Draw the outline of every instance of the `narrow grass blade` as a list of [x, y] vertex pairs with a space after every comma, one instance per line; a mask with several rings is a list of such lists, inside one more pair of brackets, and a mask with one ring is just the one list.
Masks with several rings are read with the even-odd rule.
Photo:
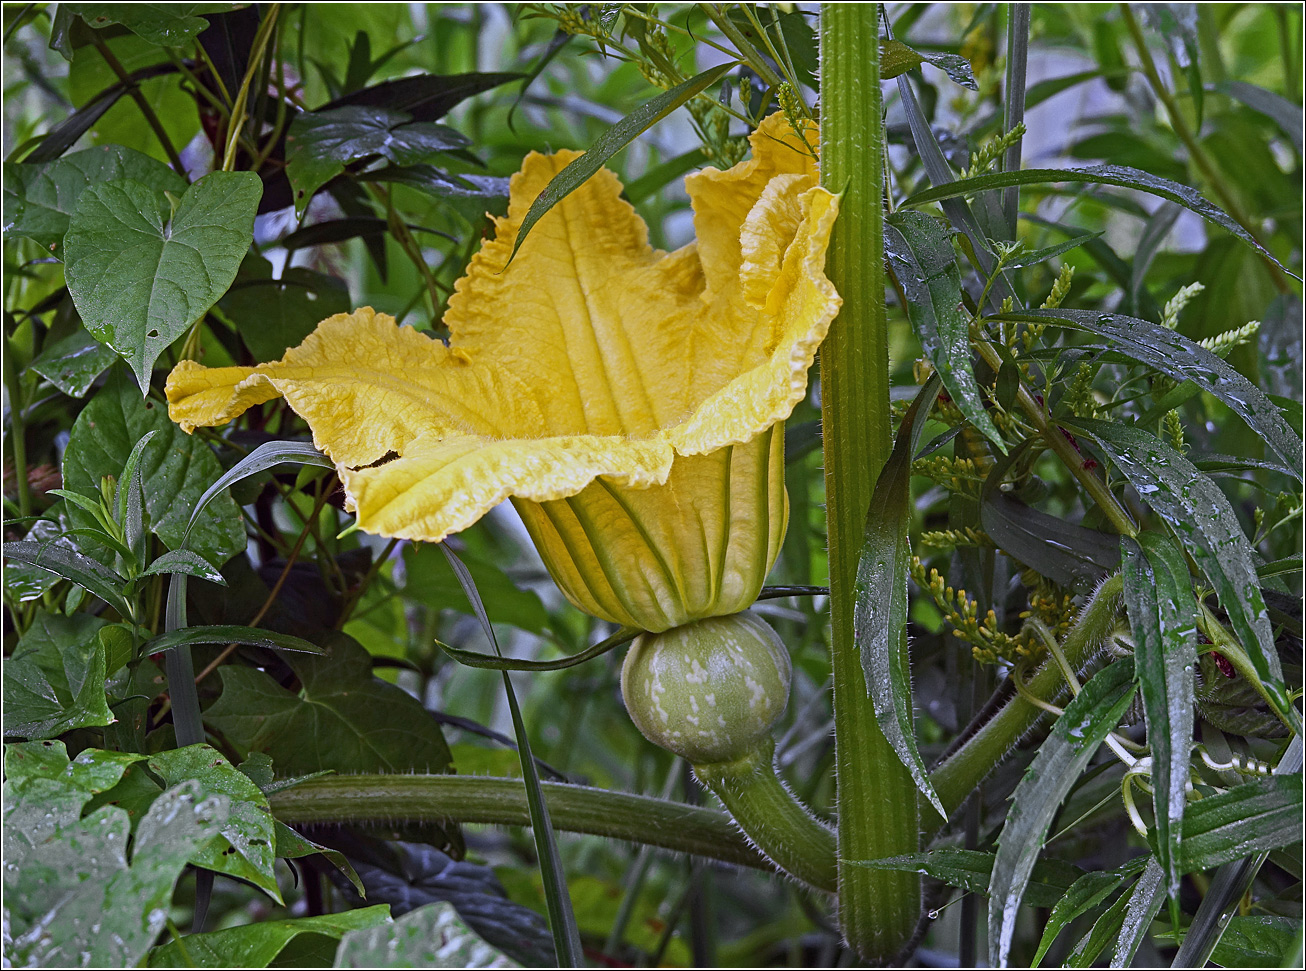
[[1129, 965], [1166, 897], [1166, 872], [1155, 858], [1150, 858], [1143, 872], [1129, 897], [1110, 963], [1110, 968], [1122, 968]]
[[469, 667], [494, 669], [505, 671], [550, 671], [566, 669], [590, 660], [633, 640], [641, 632], [633, 628], [622, 628], [614, 635], [582, 651], [564, 657], [546, 661], [536, 661], [510, 658], [457, 648], [437, 641], [437, 645], [457, 661]]
[[[1007, 58], [1004, 121], [1006, 131], [1010, 131], [1023, 122], [1025, 110], [1030, 14], [1030, 3], [1016, 3], [1008, 7]], [[1002, 194], [1002, 211], [1009, 239], [1016, 239], [1019, 187], [1007, 187]], [[1019, 171], [1021, 162], [1021, 140], [1017, 139], [1006, 151], [1002, 167], [1007, 171]]]
[[885, 252], [907, 298], [909, 315], [922, 345], [951, 396], [966, 417], [1000, 452], [1005, 443], [989, 417], [973, 371], [968, 317], [963, 308], [961, 278], [950, 237], [941, 224], [923, 213], [898, 211], [887, 218], [885, 226]]
[[1079, 419], [1071, 428], [1091, 436], [1141, 496], [1172, 528], [1217, 590], [1219, 601], [1265, 687], [1285, 718], [1295, 714], [1286, 694], [1281, 666], [1255, 568], [1255, 554], [1227, 497], [1211, 479], [1197, 470], [1182, 454], [1144, 429], [1099, 420]]
[[586, 152], [556, 175], [532, 204], [520, 227], [512, 253], [513, 257], [535, 224], [555, 205], [590, 178], [613, 156], [650, 127], [718, 80], [735, 66], [735, 61], [715, 66], [681, 83], [646, 103], [604, 132]]
[[4, 557], [44, 569], [73, 582], [111, 605], [125, 619], [133, 619], [133, 609], [121, 592], [128, 581], [97, 561], [65, 547], [28, 540], [3, 543]]
[[1284, 418], [1279, 408], [1254, 384], [1220, 357], [1183, 335], [1145, 320], [1118, 314], [1101, 314], [1090, 310], [1031, 310], [1005, 319], [1050, 320], [1106, 338], [1114, 347], [1136, 360], [1181, 382], [1190, 381], [1220, 400], [1243, 419], [1283, 461], [1298, 479], [1302, 480], [1303, 456], [1302, 440]]
[[1165, 874], [1167, 891], [1177, 906], [1180, 880], [1180, 848], [1187, 797], [1189, 749], [1193, 734], [1197, 607], [1188, 568], [1182, 553], [1166, 536], [1148, 531], [1137, 540], [1122, 536], [1124, 597], [1135, 644], [1136, 674], [1143, 704], [1151, 755], [1158, 861]]
[[907, 532], [911, 517], [910, 484], [912, 459], [940, 385], [937, 372], [924, 384], [903, 420], [894, 447], [876, 483], [867, 514], [864, 541], [857, 568], [855, 585], [854, 634], [868, 693], [871, 698], [881, 730], [921, 792], [944, 820], [948, 817], [933, 787], [915, 739], [906, 629], [908, 609], [907, 580], [910, 552]]
[[264, 648], [322, 655], [327, 653], [323, 648], [302, 638], [267, 630], [239, 625], [202, 625], [166, 633], [149, 640], [142, 651], [147, 654], [198, 644], [220, 644], [235, 643]]
[[992, 877], [988, 918], [990, 961], [995, 966], [1007, 966], [1018, 911], [1032, 871], [1056, 811], [1108, 734], [1114, 729], [1134, 697], [1134, 665], [1128, 658], [1107, 666], [1086, 683], [1059, 718], [1013, 794], [1010, 810], [1002, 831]]
[[1083, 183], [1119, 186], [1145, 192], [1175, 202], [1232, 233], [1296, 279], [1300, 279], [1280, 262], [1229, 215], [1191, 188], [1133, 167], [1114, 165], [1100, 165], [1085, 168], [1069, 169], [1038, 169], [986, 174], [935, 186], [914, 195], [903, 202], [902, 206], [913, 206], [935, 201], [947, 200], [992, 189], [1013, 186], [1059, 183]]
[[[578, 928], [552, 826], [526, 729], [508, 672], [504, 670], [502, 674], [518, 747], [518, 753], [527, 794], [532, 830], [539, 858], [546, 902], [559, 967], [583, 967], [584, 963]], [[469, 570], [445, 543], [441, 547], [495, 651], [499, 653], [496, 636]]]

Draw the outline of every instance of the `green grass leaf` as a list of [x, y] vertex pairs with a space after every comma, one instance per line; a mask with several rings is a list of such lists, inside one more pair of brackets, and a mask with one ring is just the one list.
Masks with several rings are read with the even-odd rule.
[[612, 157], [647, 129], [714, 83], [736, 65], [732, 62], [710, 68], [655, 97], [605, 131], [583, 155], [568, 165], [552, 179], [530, 207], [520, 227], [512, 252], [513, 257], [535, 224], [555, 205], [590, 178]]
[[1152, 783], [1157, 835], [1156, 854], [1166, 877], [1168, 892], [1177, 903], [1181, 875], [1179, 860], [1189, 780], [1189, 756], [1194, 724], [1194, 673], [1197, 665], [1196, 644], [1197, 606], [1184, 554], [1163, 534], [1146, 532], [1137, 541], [1122, 536], [1124, 597], [1135, 644], [1136, 675], [1142, 699], [1152, 760]]
[[988, 917], [990, 962], [995, 966], [1007, 966], [1018, 910], [1032, 871], [1055, 813], [1108, 734], [1114, 729], [1134, 697], [1134, 665], [1127, 659], [1112, 663], [1087, 682], [1056, 722], [1013, 794], [1010, 809], [999, 840], [999, 849], [994, 863]]
[[911, 682], [906, 629], [909, 609], [907, 583], [910, 553], [907, 531], [911, 521], [910, 466], [940, 384], [936, 371], [918, 393], [901, 424], [896, 443], [877, 480], [866, 518], [864, 544], [860, 554], [855, 579], [854, 637], [861, 662], [867, 692], [872, 701], [879, 726], [918, 788], [945, 821], [948, 815], [933, 788], [917, 746], [911, 699]]
[[69, 291], [87, 329], [100, 341], [110, 345], [130, 364], [142, 389], [148, 389], [153, 364], [161, 352], [203, 315], [228, 289], [252, 240], [253, 222], [263, 186], [257, 175], [249, 172], [214, 172], [195, 183], [181, 197], [175, 209], [164, 191], [129, 178], [94, 184], [81, 193], [65, 239], [65, 273]]
[[916, 333], [948, 392], [966, 417], [1001, 453], [1004, 449], [1004, 441], [989, 417], [973, 372], [969, 331], [970, 321], [963, 306], [961, 279], [950, 236], [938, 221], [921, 213], [899, 211], [889, 216], [885, 226], [885, 251], [891, 267], [902, 286], [908, 302], [908, 311]]

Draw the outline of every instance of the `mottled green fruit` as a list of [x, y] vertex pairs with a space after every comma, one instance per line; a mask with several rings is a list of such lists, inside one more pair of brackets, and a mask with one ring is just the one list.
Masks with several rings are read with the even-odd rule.
[[752, 751], [786, 709], [791, 677], [791, 661], [778, 635], [766, 623], [746, 612], [733, 615], [709, 618], [658, 633], [645, 633], [636, 639], [628, 653], [622, 670], [622, 692], [629, 715], [646, 738], [698, 766], [741, 758]]

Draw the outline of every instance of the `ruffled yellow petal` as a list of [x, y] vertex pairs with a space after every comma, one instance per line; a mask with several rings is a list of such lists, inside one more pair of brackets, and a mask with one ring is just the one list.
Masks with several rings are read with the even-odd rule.
[[280, 361], [251, 368], [206, 369], [184, 361], [168, 379], [169, 414], [186, 429], [223, 422], [279, 394], [309, 423], [316, 445], [336, 461], [349, 501], [363, 528], [384, 535], [433, 541], [466, 527], [506, 497], [548, 503], [609, 485], [633, 491], [663, 484], [682, 458], [752, 441], [785, 417], [805, 392], [807, 371], [840, 303], [822, 268], [838, 200], [816, 184], [815, 161], [778, 115], [753, 134], [754, 159], [725, 172], [709, 170], [687, 180], [701, 240], [669, 255], [649, 247], [645, 225], [620, 195], [620, 182], [602, 170], [541, 218], [511, 264], [507, 262], [522, 219], [539, 192], [577, 153], [528, 157], [512, 181], [510, 207], [457, 286], [445, 319], [452, 337], [448, 346], [366, 309], [329, 319]]

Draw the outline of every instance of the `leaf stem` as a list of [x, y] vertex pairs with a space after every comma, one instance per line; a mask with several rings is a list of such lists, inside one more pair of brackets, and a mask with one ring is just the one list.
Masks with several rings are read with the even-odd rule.
[[916, 852], [919, 844], [919, 816], [915, 783], [879, 727], [867, 689], [854, 632], [855, 581], [873, 486], [892, 446], [888, 405], [888, 342], [884, 300], [882, 110], [879, 82], [879, 36], [875, 5], [827, 4], [821, 7], [820, 36], [822, 72], [821, 184], [843, 195], [831, 243], [827, 270], [844, 303], [821, 350], [821, 393], [828, 532], [838, 814], [838, 876], [842, 930], [849, 944], [866, 960], [889, 962], [911, 940], [921, 907], [919, 874], [856, 867], [855, 862]]
[[756, 49], [723, 11], [713, 4], [701, 3], [700, 7], [706, 15], [731, 42], [736, 47], [737, 52], [757, 75], [773, 88], [779, 88], [783, 80], [765, 61]]
[[[530, 826], [530, 815], [522, 779], [447, 775], [339, 775], [312, 779], [268, 797], [276, 817], [287, 823], [340, 825], [370, 820], [445, 821], [499, 825]], [[723, 812], [667, 800], [564, 783], [541, 781], [553, 823], [558, 829], [624, 840], [764, 870], [773, 869], [761, 854], [755, 851]]]
[[14, 355], [6, 334], [3, 358], [3, 383], [9, 399], [10, 437], [14, 461], [15, 483], [17, 491], [20, 517], [25, 519], [31, 515], [32, 505], [31, 489], [28, 473], [26, 449], [26, 432], [24, 416], [25, 402], [20, 380], [14, 366]]
[[137, 81], [133, 80], [104, 40], [99, 36], [98, 31], [91, 30], [92, 40], [101, 56], [126, 89], [127, 93], [137, 105], [149, 126], [159, 141], [173, 168], [184, 180], [189, 181], [185, 167], [153, 108], [145, 98]]

